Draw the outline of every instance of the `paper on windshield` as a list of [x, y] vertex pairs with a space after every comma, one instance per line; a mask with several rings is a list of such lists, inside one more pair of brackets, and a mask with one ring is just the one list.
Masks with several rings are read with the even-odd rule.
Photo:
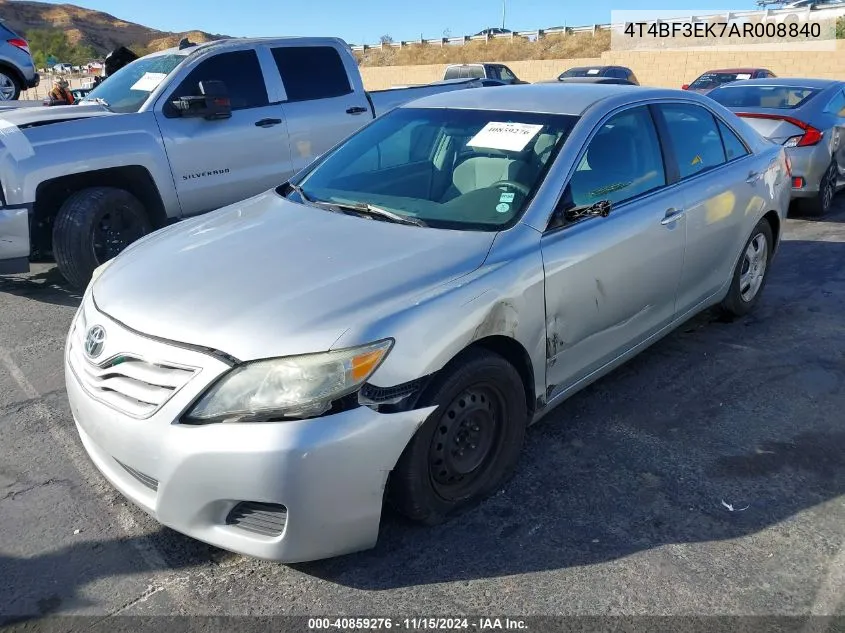
[[522, 151], [527, 145], [542, 129], [544, 125], [496, 122], [490, 122], [475, 135], [467, 144], [468, 146], [511, 151]]
[[600, 71], [599, 69], [590, 69], [587, 71], [587, 75], [598, 75]]
[[138, 91], [151, 92], [167, 77], [167, 73], [155, 73], [147, 72], [129, 89]]
[[740, 73], [736, 75], [736, 80], [744, 80], [752, 78], [750, 73]]

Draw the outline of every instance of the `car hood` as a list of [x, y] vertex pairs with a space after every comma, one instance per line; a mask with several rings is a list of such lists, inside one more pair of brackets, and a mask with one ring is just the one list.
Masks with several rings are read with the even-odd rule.
[[424, 293], [482, 266], [496, 233], [422, 228], [349, 216], [287, 201], [272, 191], [223, 209], [158, 231], [127, 248], [92, 284], [93, 299], [101, 311], [138, 332], [177, 342], [219, 350], [242, 361], [328, 350], [349, 327], [367, 325], [413, 303]]
[[0, 111], [0, 119], [17, 127], [23, 129], [36, 125], [52, 124], [72, 120], [82, 119], [100, 116], [115, 115], [99, 104], [81, 104], [69, 106], [46, 106], [24, 107]]

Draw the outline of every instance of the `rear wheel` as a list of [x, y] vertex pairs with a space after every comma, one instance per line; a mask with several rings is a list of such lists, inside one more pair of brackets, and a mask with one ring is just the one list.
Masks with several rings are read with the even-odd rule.
[[742, 256], [734, 271], [732, 283], [727, 295], [721, 304], [721, 310], [731, 316], [743, 316], [751, 312], [759, 299], [768, 276], [769, 265], [772, 255], [774, 243], [772, 229], [767, 219], [761, 219], [755, 227], [745, 245]]
[[512, 474], [521, 452], [527, 420], [527, 410], [525, 392], [521, 379], [514, 367], [499, 355], [483, 350], [473, 350], [468, 352], [429, 389], [420, 406], [438, 405], [437, 409], [422, 426], [406, 448], [392, 473], [388, 494], [392, 505], [410, 519], [427, 524], [439, 523], [450, 515], [471, 506], [497, 490]]
[[125, 190], [108, 187], [97, 187], [82, 190], [71, 195], [60, 208], [53, 227], [53, 251], [60, 272], [71, 285], [77, 288], [85, 288], [95, 268], [116, 256], [131, 243], [150, 232], [152, 227], [142, 203], [134, 196]]
[[0, 69], [0, 101], [12, 101], [17, 100], [20, 94], [22, 87], [12, 73], [4, 69]]
[[804, 200], [800, 200], [801, 205], [800, 209], [804, 214], [812, 216], [819, 217], [826, 215], [830, 209], [834, 197], [836, 192], [838, 177], [838, 169], [836, 161], [834, 159], [825, 172], [820, 181], [818, 194], [815, 197]]

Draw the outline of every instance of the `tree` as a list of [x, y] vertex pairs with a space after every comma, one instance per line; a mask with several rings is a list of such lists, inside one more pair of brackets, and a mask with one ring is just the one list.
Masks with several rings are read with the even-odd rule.
[[96, 55], [90, 46], [83, 44], [72, 45], [63, 31], [55, 29], [34, 29], [26, 32], [26, 38], [29, 43], [33, 59], [37, 67], [45, 69], [48, 65], [48, 58], [53, 57], [61, 63], [69, 63], [75, 65], [83, 65], [92, 60]]
[[395, 41], [394, 40], [389, 34], [385, 34], [380, 37], [380, 43], [383, 44], [388, 45], [386, 44], [391, 44]]

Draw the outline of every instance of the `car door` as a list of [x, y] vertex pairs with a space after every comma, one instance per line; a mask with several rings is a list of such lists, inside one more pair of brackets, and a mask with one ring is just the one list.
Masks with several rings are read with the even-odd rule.
[[676, 191], [666, 187], [667, 179], [660, 143], [649, 107], [637, 106], [618, 111], [600, 123], [580, 155], [561, 202], [564, 208], [583, 207], [605, 200], [614, 205], [608, 216], [577, 218], [551, 225], [541, 239], [545, 276], [547, 336], [547, 377], [549, 396], [553, 397], [643, 342], [670, 323], [675, 313], [675, 296], [683, 264], [685, 240], [684, 220], [666, 222], [678, 205]]
[[732, 272], [742, 243], [748, 237], [741, 234], [748, 214], [757, 213], [758, 207], [767, 196], [761, 174], [765, 168], [755, 164], [755, 159], [738, 135], [723, 121], [706, 108], [696, 104], [679, 102], [656, 105], [658, 123], [668, 140], [668, 149], [677, 168], [687, 233], [686, 253], [678, 294], [678, 313], [683, 314], [707, 301], [724, 286]]
[[[292, 171], [288, 135], [281, 106], [270, 102], [263, 72], [254, 49], [220, 52], [197, 63], [171, 93], [164, 97], [156, 113], [183, 214], [187, 216], [209, 211], [246, 198], [281, 184]], [[198, 83], [212, 80], [222, 81], [227, 86], [232, 108], [231, 119], [207, 120], [201, 117], [182, 118], [171, 102], [176, 99], [199, 94]]]
[[279, 46], [271, 48], [272, 56], [284, 87], [286, 98], [282, 105], [287, 123], [291, 142], [291, 156], [295, 171], [302, 169], [320, 155], [373, 119], [372, 109], [364, 91], [354, 91], [349, 78], [349, 73], [338, 51], [329, 45], [310, 46]]

